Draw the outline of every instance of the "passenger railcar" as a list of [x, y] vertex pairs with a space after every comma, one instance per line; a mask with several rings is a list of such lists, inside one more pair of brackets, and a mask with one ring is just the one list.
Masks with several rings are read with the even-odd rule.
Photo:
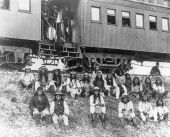
[[[145, 60], [158, 61], [169, 61], [170, 57], [169, 55], [170, 49], [170, 28], [169, 24], [170, 14], [170, 0], [50, 0], [46, 1], [35, 0], [23, 0], [30, 5], [24, 6], [19, 5], [22, 0], [15, 0], [15, 2], [11, 0], [3, 0], [8, 2], [7, 9], [1, 8], [0, 17], [3, 23], [0, 24], [1, 31], [0, 32], [1, 50], [8, 46], [17, 47], [26, 47], [33, 50], [35, 54], [42, 58], [44, 60], [56, 60], [61, 57], [64, 58], [68, 68], [76, 68], [76, 66], [83, 66], [88, 70], [93, 67], [94, 64], [99, 64], [104, 69], [111, 69], [116, 68], [122, 65], [128, 65], [127, 70], [130, 69], [130, 61], [133, 59], [141, 61]], [[71, 33], [71, 41], [63, 40], [65, 36], [61, 33], [60, 39], [57, 35], [54, 40], [44, 39], [43, 33], [44, 29], [42, 22], [44, 19], [48, 28], [48, 35], [52, 32], [58, 33], [58, 29], [50, 25], [50, 20], [46, 21], [42, 12], [43, 8], [42, 5], [45, 1], [47, 3], [48, 10], [54, 9], [54, 6], [59, 7], [62, 11], [65, 7], [65, 5], [69, 5], [69, 10], [71, 17], [72, 15], [71, 21], [68, 27], [73, 28], [67, 33]], [[15, 52], [13, 48], [11, 48], [10, 52]], [[61, 24], [61, 29], [63, 29], [63, 21]], [[24, 8], [27, 10], [21, 10], [18, 8]]]

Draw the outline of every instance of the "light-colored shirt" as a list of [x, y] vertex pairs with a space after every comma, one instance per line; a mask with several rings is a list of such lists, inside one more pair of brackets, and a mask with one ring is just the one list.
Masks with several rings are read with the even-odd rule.
[[25, 74], [26, 73], [22, 74], [20, 79], [22, 80], [25, 85], [27, 85], [31, 84], [31, 82], [35, 80], [35, 78], [33, 74], [31, 73], [27, 73]]
[[155, 88], [156, 92], [160, 93], [164, 93], [165, 91], [164, 85], [160, 86], [158, 86], [155, 84], [154, 83], [153, 88], [154, 90]]
[[140, 113], [144, 112], [148, 114], [150, 114], [151, 113], [153, 109], [151, 103], [147, 102], [144, 102], [140, 101], [139, 104], [139, 112], [142, 112]]
[[133, 104], [132, 101], [130, 101], [126, 104], [122, 102], [120, 102], [118, 107], [119, 117], [122, 117], [123, 115], [123, 114], [122, 110], [125, 109], [125, 113], [124, 111], [125, 114], [130, 114], [128, 113], [134, 112]]
[[[95, 104], [94, 101], [94, 95], [91, 95], [90, 98], [90, 106], [93, 107], [97, 104], [101, 103], [101, 104], [105, 105], [105, 104], [104, 100], [102, 96], [100, 96], [100, 100], [99, 102], [99, 98], [97, 98]], [[101, 102], [100, 103], [100, 101], [101, 101]]]

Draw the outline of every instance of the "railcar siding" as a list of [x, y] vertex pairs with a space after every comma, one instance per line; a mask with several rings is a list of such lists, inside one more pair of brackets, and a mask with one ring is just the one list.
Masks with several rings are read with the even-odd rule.
[[[91, 46], [89, 47], [105, 48], [118, 49], [138, 51], [154, 52], [165, 53], [169, 53], [170, 49], [168, 45], [170, 45], [170, 33], [168, 32], [164, 32], [162, 31], [161, 20], [162, 17], [166, 17], [170, 20], [170, 10], [167, 8], [145, 4], [138, 3], [121, 0], [83, 0], [83, 6], [82, 4], [84, 10], [82, 10], [84, 16], [80, 19], [82, 19], [84, 23], [83, 23], [81, 28], [83, 29], [82, 38], [82, 45]], [[91, 6], [93, 6], [100, 7], [101, 13], [101, 22], [95, 23], [91, 21]], [[106, 12], [107, 8], [116, 10], [116, 25], [108, 25], [106, 20], [107, 16]], [[130, 13], [131, 26], [129, 27], [122, 27], [122, 19], [121, 12], [123, 11], [129, 11]], [[135, 20], [136, 13], [145, 15], [144, 16], [144, 28], [140, 29], [136, 28], [136, 18]], [[157, 30], [150, 30], [149, 27], [149, 15], [152, 15], [157, 17]]]
[[36, 40], [41, 40], [41, 0], [31, 0], [31, 12], [29, 13], [20, 12], [18, 6], [18, 0], [10, 0], [10, 8], [11, 9], [7, 10], [0, 9], [0, 37], [11, 38], [17, 39]]

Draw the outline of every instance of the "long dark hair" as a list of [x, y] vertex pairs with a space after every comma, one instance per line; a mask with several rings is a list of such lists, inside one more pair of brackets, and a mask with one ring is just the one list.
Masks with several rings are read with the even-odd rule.
[[90, 81], [90, 77], [88, 75], [88, 79], [87, 77], [86, 79], [84, 74], [82, 81], [83, 82], [87, 82], [89, 85]]
[[[61, 78], [62, 78], [60, 69], [56, 69], [58, 70], [54, 70], [53, 73], [53, 80], [56, 80], [54, 81], [58, 80], [59, 77], [59, 84], [58, 84], [60, 87], [61, 83]], [[55, 71], [58, 71], [58, 75], [55, 74]]]
[[102, 74], [101, 74], [101, 78], [98, 78], [98, 73], [100, 73], [102, 72], [98, 71], [93, 83], [94, 83], [95, 86], [98, 80], [101, 80], [104, 84], [104, 80]]
[[162, 104], [161, 106], [164, 107], [164, 103], [162, 99], [160, 98], [156, 101], [156, 105], [157, 107], [161, 105], [158, 104], [159, 100], [160, 102], [161, 100]]
[[55, 94], [53, 101], [55, 102], [56, 101], [63, 102], [64, 100], [63, 96], [61, 94], [61, 100], [60, 101], [58, 100], [57, 99]]
[[[101, 102], [100, 93], [100, 91], [97, 96], [94, 94], [93, 95], [94, 99], [93, 102], [95, 105], [97, 98], [99, 98], [99, 102]], [[94, 90], [94, 92], [95, 92], [95, 91]]]
[[[135, 76], [137, 77], [134, 77], [133, 82], [133, 86], [140, 86], [140, 82], [139, 77]], [[137, 78], [138, 80], [138, 82], [136, 84], [135, 81]]]
[[[151, 79], [148, 77], [145, 78], [145, 82], [146, 86], [150, 89], [154, 89], [152, 87]], [[147, 83], [147, 79], [151, 80], [149, 81], [151, 82]]]
[[74, 75], [76, 76], [73, 78], [72, 76], [73, 74], [70, 74], [70, 82], [72, 82], [72, 80], [75, 79], [75, 81], [77, 81], [77, 77], [75, 73]]
[[[38, 81], [40, 81], [41, 83], [42, 79], [42, 75], [46, 76], [45, 77], [46, 83], [48, 80], [48, 70], [44, 68], [43, 68], [43, 69], [42, 68], [39, 72], [38, 77]], [[45, 71], [43, 74], [42, 71], [44, 69]]]

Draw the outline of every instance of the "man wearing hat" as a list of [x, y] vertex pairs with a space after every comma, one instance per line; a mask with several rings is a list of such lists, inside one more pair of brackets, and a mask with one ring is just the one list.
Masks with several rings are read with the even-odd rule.
[[54, 95], [55, 96], [53, 101], [51, 103], [50, 108], [50, 112], [52, 116], [52, 119], [55, 125], [55, 128], [58, 129], [59, 129], [59, 125], [58, 122], [62, 120], [64, 121], [64, 123], [66, 131], [67, 131], [69, 127], [67, 126], [69, 125], [68, 121], [69, 109], [67, 104], [66, 101], [64, 101], [63, 95], [59, 89]]
[[105, 122], [105, 118], [106, 110], [105, 103], [103, 98], [100, 94], [100, 89], [98, 87], [94, 87], [94, 94], [90, 96], [90, 111], [92, 119], [92, 123], [93, 125], [95, 121], [94, 121], [96, 117], [99, 117], [99, 115], [102, 116], [102, 120], [101, 118], [103, 128], [104, 128], [106, 127]]
[[121, 120], [126, 121], [126, 122], [131, 124], [136, 127], [135, 120], [134, 122], [135, 115], [132, 100], [131, 102], [128, 95], [124, 95], [121, 97], [121, 101], [119, 103], [118, 107], [119, 117]]
[[20, 79], [19, 82], [19, 83], [23, 89], [30, 90], [31, 88], [33, 93], [34, 89], [35, 83], [35, 78], [33, 74], [31, 72], [31, 68], [30, 67], [26, 67], [25, 70], [24, 74], [22, 74]]
[[50, 116], [49, 109], [49, 102], [47, 97], [44, 92], [42, 87], [38, 87], [36, 92], [32, 98], [31, 99], [29, 107], [31, 113], [31, 117], [32, 115], [34, 119], [35, 118], [37, 124], [40, 124], [40, 121], [44, 119], [42, 118], [45, 118], [45, 120], [49, 120]]

